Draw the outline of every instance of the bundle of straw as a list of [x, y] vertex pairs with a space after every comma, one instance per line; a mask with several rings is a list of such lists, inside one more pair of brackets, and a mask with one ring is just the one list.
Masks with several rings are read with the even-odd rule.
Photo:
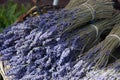
[[84, 57], [84, 61], [85, 59], [89, 64], [94, 65], [95, 63], [95, 69], [102, 68], [106, 67], [109, 61], [110, 56], [111, 57], [115, 58], [112, 54], [115, 50], [118, 46], [119, 48], [120, 42], [120, 24], [119, 24], [115, 25], [115, 26], [110, 33], [105, 39], [105, 40], [102, 41], [102, 42], [95, 46], [86, 53]]

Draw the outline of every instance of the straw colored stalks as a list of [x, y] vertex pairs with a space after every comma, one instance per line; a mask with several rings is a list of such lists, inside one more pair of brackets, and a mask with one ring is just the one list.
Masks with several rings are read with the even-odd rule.
[[[89, 3], [93, 2], [95, 0], [71, 0], [70, 1], [66, 7], [65, 8], [65, 9], [69, 9], [77, 7], [86, 2], [86, 3], [89, 2], [87, 3], [91, 2]], [[100, 2], [112, 2], [112, 0], [96, 0], [95, 1]]]
[[114, 27], [111, 25], [114, 25], [118, 23], [119, 23], [120, 19], [120, 12], [115, 14], [114, 14], [112, 18], [110, 19], [106, 19], [99, 22], [94, 23], [93, 25], [97, 27], [98, 29], [98, 33], [101, 33], [99, 34], [100, 36], [102, 32], [107, 29], [112, 29]]
[[[71, 41], [72, 40], [68, 38], [70, 37], [72, 37], [73, 39], [77, 39], [75, 38], [79, 37], [83, 40], [84, 40], [85, 43], [83, 44], [85, 44], [82, 50], [83, 51], [79, 53], [81, 53], [85, 51], [94, 46], [97, 42], [96, 42], [99, 38], [102, 32], [108, 29], [112, 29], [113, 28], [112, 25], [119, 23], [120, 19], [120, 14], [117, 14], [112, 17], [114, 18], [108, 19], [104, 19], [106, 20], [99, 21], [91, 25], [91, 24], [87, 26], [86, 26], [78, 31], [73, 32], [73, 34], [69, 35], [69, 37], [67, 35], [68, 40], [70, 40]], [[80, 39], [79, 42], [80, 44]], [[66, 41], [68, 42], [70, 41], [68, 41]], [[79, 51], [79, 48], [78, 49]]]
[[88, 0], [70, 0], [70, 1], [66, 7], [64, 8], [66, 9], [70, 9], [80, 5]]
[[96, 19], [104, 18], [108, 18], [112, 17], [113, 9], [113, 4], [110, 0], [110, 3], [109, 1], [107, 2], [97, 1], [89, 0], [88, 2], [77, 7], [71, 10], [74, 10], [72, 11], [76, 10], [76, 14], [74, 15], [75, 19], [76, 20], [72, 21], [73, 25], [72, 23], [71, 26], [66, 29], [65, 32], [68, 31], [68, 32], [78, 27], [91, 20]]
[[[92, 65], [93, 68], [93, 65], [95, 70], [98, 69], [106, 67], [108, 63], [110, 57], [112, 57], [116, 59], [113, 55], [112, 55], [116, 48], [119, 47], [120, 43], [120, 42], [119, 38], [118, 38], [120, 35], [120, 24], [117, 24], [112, 30], [108, 36], [107, 35], [106, 39], [101, 42], [97, 45], [90, 49], [89, 51], [85, 53], [83, 58], [87, 63], [88, 61], [88, 64]], [[118, 37], [115, 36], [110, 36], [113, 35], [117, 35]]]
[[117, 24], [106, 38], [102, 43], [100, 43], [101, 48], [99, 53], [99, 55], [100, 53], [99, 58], [95, 66], [95, 68], [103, 67], [107, 65], [108, 62], [110, 57], [114, 57], [112, 56], [113, 50], [114, 52], [116, 48], [120, 46], [120, 24]]
[[[108, 20], [108, 19], [97, 22], [92, 25], [89, 25], [85, 27], [82, 29], [81, 29], [77, 32], [75, 32], [77, 33], [73, 35], [80, 36], [80, 37], [83, 41], [84, 39], [84, 45], [82, 51], [80, 52], [79, 50], [79, 54], [78, 57], [80, 57], [76, 59], [78, 59], [76, 62], [82, 59], [85, 59], [86, 63], [90, 64], [94, 63], [92, 64], [97, 63], [94, 59], [98, 56], [95, 55], [99, 54], [99, 50], [102, 48], [100, 48], [100, 44], [94, 47], [93, 46], [98, 43], [96, 42], [96, 40], [97, 42], [102, 32], [108, 29], [112, 29], [113, 28], [112, 25], [119, 23], [120, 19], [120, 14], [116, 15], [114, 15], [113, 18]], [[98, 34], [97, 31], [94, 26], [96, 26], [98, 30]], [[82, 41], [79, 40], [78, 44], [77, 42], [77, 46], [81, 41], [83, 43]], [[87, 52], [84, 54], [82, 54], [86, 51], [89, 51]], [[93, 47], [92, 49], [89, 48]], [[80, 49], [80, 48], [81, 47], [77, 48]], [[98, 50], [96, 49], [97, 47], [98, 49]], [[74, 38], [76, 38], [75, 36]], [[71, 41], [73, 41], [72, 39]]]

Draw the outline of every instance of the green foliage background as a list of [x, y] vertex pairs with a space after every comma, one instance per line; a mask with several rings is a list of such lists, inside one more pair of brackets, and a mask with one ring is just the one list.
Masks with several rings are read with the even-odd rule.
[[15, 3], [11, 0], [9, 0], [7, 5], [4, 5], [0, 6], [0, 32], [5, 28], [10, 25], [14, 23], [16, 20], [16, 18], [17, 20], [19, 16], [26, 12], [26, 10], [27, 10], [23, 4], [22, 3], [21, 7], [18, 7], [17, 3]]

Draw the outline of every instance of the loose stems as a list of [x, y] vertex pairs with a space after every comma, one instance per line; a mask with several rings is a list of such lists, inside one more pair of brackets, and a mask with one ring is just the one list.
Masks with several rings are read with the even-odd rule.
[[100, 79], [105, 80], [119, 80], [120, 78], [120, 59], [117, 59], [116, 61], [107, 66], [107, 68], [105, 68], [98, 70], [92, 70], [85, 75], [87, 76], [82, 79], [86, 80], [98, 80], [98, 79], [102, 80]]

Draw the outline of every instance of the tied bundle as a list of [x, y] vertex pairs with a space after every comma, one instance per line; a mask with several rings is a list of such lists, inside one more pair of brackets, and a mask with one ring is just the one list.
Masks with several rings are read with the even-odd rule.
[[[64, 32], [68, 32], [71, 31], [81, 26], [90, 21], [90, 20], [94, 20], [94, 19], [101, 19], [101, 18], [111, 18], [113, 13], [113, 2], [110, 1], [107, 1], [105, 2], [104, 1], [102, 2], [102, 1], [92, 1], [92, 0], [89, 0], [89, 1], [77, 7], [72, 9], [64, 9], [58, 12], [57, 12], [58, 14], [55, 14], [55, 16], [57, 16], [57, 17], [55, 17], [56, 20], [54, 22], [57, 22], [57, 24], [54, 24], [54, 26], [51, 26], [51, 27], [50, 26], [47, 26], [47, 28], [45, 28], [46, 26], [44, 26], [44, 29], [48, 29], [47, 32], [51, 29], [53, 30], [53, 29], [56, 29], [56, 34], [59, 34], [60, 35], [63, 34]], [[49, 24], [51, 23], [47, 19], [46, 24], [48, 23]], [[50, 29], [48, 29], [49, 27]], [[61, 13], [59, 14], [59, 13]], [[62, 13], [64, 13], [62, 14]], [[50, 18], [51, 19], [51, 17]], [[57, 18], [57, 19], [56, 18]], [[43, 21], [42, 21], [43, 22]]]
[[103, 1], [105, 0], [101, 1], [87, 0], [89, 1], [87, 1], [79, 6], [75, 7], [76, 8], [72, 8], [69, 10], [74, 10], [72, 11], [76, 13], [72, 16], [73, 20], [70, 21], [72, 21], [71, 25], [64, 30], [64, 32], [68, 32], [77, 28], [77, 27], [81, 27], [80, 26], [85, 24], [87, 22], [91, 20], [99, 19], [104, 18], [110, 18], [112, 16], [113, 10], [112, 11], [113, 7], [113, 2], [111, 1]]
[[[87, 2], [85, 3], [90, 2], [94, 0], [70, 0], [70, 1], [66, 7], [65, 8], [65, 9], [69, 9], [74, 8], [81, 5], [81, 4], [85, 4], [83, 3]], [[104, 2], [113, 1], [111, 0], [96, 0], [94, 1]]]
[[92, 47], [97, 43], [97, 41], [102, 33], [106, 30], [108, 29], [112, 29], [112, 25], [113, 25], [119, 22], [120, 20], [120, 14], [116, 14], [112, 17], [114, 18], [112, 18], [108, 20], [108, 19], [96, 22], [96, 23], [88, 25], [89, 26], [84, 26], [83, 28], [76, 30], [71, 33], [64, 33], [60, 38], [60, 42], [66, 42], [63, 44], [67, 44], [67, 45], [66, 49], [70, 49], [71, 51], [67, 56], [65, 55], [67, 57], [64, 57], [64, 53], [62, 54], [60, 62], [61, 60], [62, 64], [65, 63], [65, 59], [67, 58], [69, 62], [70, 58], [70, 56], [72, 57], [77, 56], [78, 58], [78, 55], [82, 55], [83, 52], [85, 52]]
[[68, 9], [74, 8], [74, 7], [78, 6], [87, 1], [88, 0], [70, 0], [70, 1], [65, 8]]
[[[52, 80], [57, 80], [55, 79], [59, 77], [58, 75], [63, 76], [68, 72], [66, 70], [64, 75], [61, 75], [62, 71], [63, 73], [69, 65], [70, 68], [70, 64], [76, 60], [76, 51], [79, 50], [79, 46], [73, 45], [80, 41], [80, 37], [84, 40], [86, 40], [83, 42], [89, 42], [89, 39], [92, 40], [96, 38], [96, 37], [95, 33], [99, 34], [100, 30], [101, 32], [101, 27], [98, 31], [94, 25], [95, 29], [86, 27], [88, 28], [85, 28], [89, 30], [87, 34], [85, 34], [87, 30], [84, 32], [84, 30], [83, 29], [76, 31], [79, 33], [75, 33], [70, 36], [71, 37], [64, 40], [64, 35], [65, 37], [67, 31], [72, 31], [82, 25], [89, 21], [94, 19], [107, 18], [112, 16], [113, 10], [113, 2], [109, 1], [103, 2], [90, 0], [86, 3], [74, 8], [75, 9], [64, 9], [60, 11], [51, 12], [51, 11], [47, 13], [37, 17], [31, 18], [29, 18], [22, 23], [15, 24], [7, 29], [2, 33], [0, 35], [0, 54], [2, 55], [1, 59], [6, 62], [6, 66], [10, 66], [9, 70], [5, 72], [7, 76], [12, 76], [12, 79], [19, 80], [41, 80], [45, 79], [50, 80], [52, 77]], [[83, 46], [85, 46], [85, 43], [81, 44], [83, 45], [79, 44], [83, 47], [81, 49], [83, 49], [81, 52], [84, 50]], [[67, 39], [70, 43], [71, 44], [68, 43], [67, 45]], [[85, 37], [90, 34], [91, 36]], [[115, 23], [110, 23], [110, 25], [111, 25]], [[75, 41], [74, 37], [75, 38], [78, 37]], [[81, 35], [76, 35], [76, 34], [80, 34]], [[74, 42], [70, 41], [74, 40]], [[56, 76], [56, 73], [57, 71], [57, 75]], [[95, 36], [91, 37], [93, 35]], [[71, 53], [75, 52], [74, 53], [74, 54]], [[71, 59], [69, 57], [70, 55]], [[72, 45], [72, 50], [71, 48]], [[58, 67], [63, 67], [61, 68]]]
[[[92, 68], [90, 67], [85, 64], [84, 64], [86, 59], [88, 58], [86, 58], [82, 60], [82, 58], [84, 55], [83, 53], [85, 52], [95, 45], [100, 37], [101, 34], [105, 31], [109, 29], [112, 29], [114, 24], [119, 23], [120, 19], [120, 14], [115, 14], [113, 17], [113, 18], [100, 21], [97, 22], [91, 25], [91, 24], [87, 26], [83, 26], [85, 27], [77, 31], [76, 30], [72, 33], [70, 33], [66, 35], [62, 36], [64, 37], [59, 40], [64, 40], [62, 41], [61, 42], [65, 41], [64, 42], [64, 44], [68, 44], [63, 51], [60, 57], [60, 59], [58, 59], [58, 63], [56, 64], [58, 64], [57, 68], [61, 69], [56, 71], [58, 72], [54, 74], [56, 74], [56, 75], [64, 77], [63, 76], [67, 77], [65, 79], [65, 80], [68, 79], [72, 79], [70, 78], [74, 79], [77, 78], [75, 79], [83, 78], [85, 76], [86, 72], [90, 70]], [[67, 71], [63, 73], [63, 70]], [[71, 67], [68, 65], [72, 65]], [[84, 68], [81, 67], [85, 66], [84, 67]], [[89, 60], [88, 61], [89, 63]], [[90, 61], [91, 63], [91, 60]], [[86, 62], [87, 64], [87, 61]]]
[[[92, 39], [92, 38], [96, 38], [96, 31], [93, 27], [92, 29], [89, 25], [88, 27], [84, 29], [82, 33], [80, 31], [77, 33], [75, 34], [74, 32], [74, 37], [69, 40], [73, 41], [74, 39], [74, 42], [71, 42], [72, 45], [74, 49], [69, 49], [69, 46], [71, 47], [71, 45], [69, 45], [63, 44], [66, 42], [60, 38], [58, 38], [54, 35], [56, 35], [54, 31], [58, 30], [50, 27], [50, 31], [48, 27], [47, 31], [49, 32], [45, 32], [41, 30], [41, 27], [39, 28], [29, 26], [28, 23], [24, 22], [26, 23], [18, 24], [13, 26], [4, 33], [3, 36], [1, 33], [1, 38], [2, 42], [1, 43], [2, 45], [0, 53], [2, 54], [2, 58], [4, 61], [7, 60], [7, 66], [10, 65], [10, 69], [4, 72], [8, 75], [6, 76], [14, 76], [13, 79], [19, 79], [23, 80], [30, 79], [34, 80], [39, 79], [48, 79], [48, 80], [52, 77], [53, 80], [57, 80], [55, 79], [59, 77], [54, 77], [54, 72], [59, 72], [55, 75], [62, 75], [61, 73], [73, 62], [75, 58], [77, 53], [78, 53], [79, 56], [79, 52], [77, 52], [76, 54], [77, 49], [79, 49], [79, 46], [77, 47], [77, 40], [80, 44], [80, 37], [87, 41], [88, 38]], [[65, 66], [64, 67], [60, 69], [64, 69], [63, 70], [59, 70], [59, 66], [60, 68], [61, 66]], [[85, 34], [87, 30], [87, 29], [90, 30], [87, 34]], [[87, 37], [87, 35], [90, 33], [91, 36]], [[95, 36], [91, 37], [93, 33], [94, 35]], [[76, 36], [78, 36], [78, 37], [75, 41]], [[75, 35], [79, 33], [81, 35]], [[64, 65], [67, 63], [68, 63], [68, 65]], [[67, 72], [68, 71], [64, 72], [67, 73]], [[84, 45], [86, 44], [85, 42]], [[85, 29], [86, 31], [84, 31]], [[53, 30], [53, 34], [52, 32]], [[84, 34], [82, 34], [83, 32]], [[87, 38], [85, 38], [86, 36]], [[74, 47], [75, 45], [76, 47]], [[39, 68], [40, 66], [40, 70]], [[44, 75], [43, 73], [44, 71]]]
[[119, 24], [115, 25], [115, 26], [109, 35], [108, 35], [104, 41], [100, 43], [100, 51], [99, 49], [100, 53], [99, 51], [99, 56], [97, 56], [97, 62], [95, 66], [97, 68], [105, 67], [108, 63], [110, 57], [115, 57], [111, 55], [113, 54], [112, 53], [116, 50], [115, 49], [120, 46], [120, 24]]
[[106, 40], [104, 40], [97, 45], [92, 48], [87, 52], [86, 53], [83, 59], [87, 62], [89, 63], [87, 64], [93, 65], [95, 69], [102, 68], [106, 67], [108, 63], [110, 58], [112, 57], [116, 59], [113, 55], [112, 55], [114, 51], [115, 51], [118, 46], [119, 48], [120, 42], [120, 36], [119, 38], [120, 34], [120, 25], [119, 27], [120, 24], [119, 24], [115, 25], [115, 26], [110, 33], [105, 39]]

